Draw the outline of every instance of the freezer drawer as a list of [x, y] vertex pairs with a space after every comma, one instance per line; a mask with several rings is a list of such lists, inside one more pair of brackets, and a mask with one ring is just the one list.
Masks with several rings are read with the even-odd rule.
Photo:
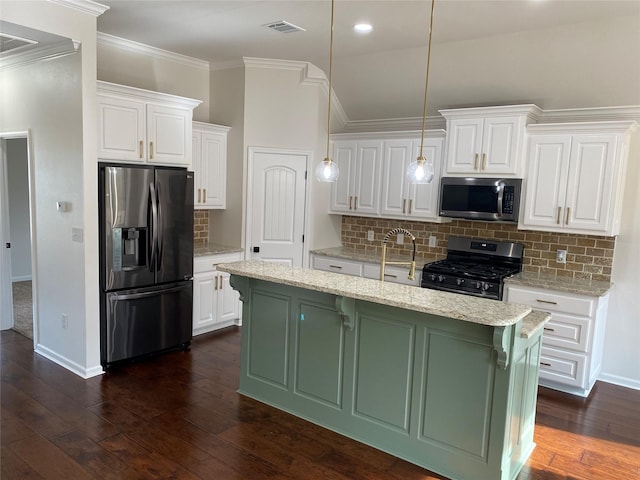
[[115, 362], [157, 352], [186, 344], [192, 340], [192, 319], [193, 289], [191, 280], [162, 286], [103, 293], [102, 301], [103, 315], [102, 314], [101, 361], [103, 367]]

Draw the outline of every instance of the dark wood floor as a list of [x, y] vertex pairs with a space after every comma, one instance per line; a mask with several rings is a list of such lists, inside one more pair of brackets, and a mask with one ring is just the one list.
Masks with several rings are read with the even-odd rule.
[[[240, 332], [235, 328], [195, 338], [190, 352], [175, 352], [85, 381], [33, 352], [31, 341], [12, 331], [0, 334], [1, 372], [1, 479], [29, 479], [247, 479], [350, 480], [359, 479], [438, 480], [440, 476], [237, 394]], [[535, 439], [538, 446], [517, 480], [557, 480], [564, 479], [631, 480], [640, 478], [640, 392], [599, 382], [588, 401], [541, 388], [539, 392]]]

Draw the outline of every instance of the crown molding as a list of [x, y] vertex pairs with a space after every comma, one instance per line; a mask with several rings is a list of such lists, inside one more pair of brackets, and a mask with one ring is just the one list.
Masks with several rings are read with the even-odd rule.
[[89, 0], [48, 0], [49, 2], [58, 4], [67, 7], [72, 8], [81, 12], [91, 14], [97, 17], [106, 11], [111, 7]]
[[210, 71], [217, 71], [244, 67], [246, 63], [242, 60], [234, 60], [223, 62], [218, 62], [210, 63]]
[[162, 105], [181, 105], [187, 108], [193, 109], [202, 103], [201, 100], [159, 92], [98, 80], [96, 84], [97, 88], [98, 94], [125, 97], [137, 100], [143, 99], [147, 102]]
[[632, 106], [602, 107], [573, 109], [543, 110], [543, 114], [540, 118], [538, 123], [586, 122], [623, 121], [633, 121], [640, 122], [640, 105]]
[[0, 59], [0, 71], [21, 67], [44, 60], [56, 58], [76, 53], [79, 45], [74, 41], [66, 39], [61, 41], [47, 44], [34, 48], [28, 50], [19, 54], [10, 55]]
[[[246, 67], [277, 69], [293, 71], [298, 71], [300, 75], [300, 83], [304, 85], [317, 85], [324, 94], [328, 95], [328, 80], [323, 71], [313, 64], [309, 62], [259, 58], [251, 57], [242, 57]], [[338, 98], [332, 88], [331, 96], [332, 114], [332, 124], [346, 125], [348, 122], [348, 118]]]
[[[376, 132], [403, 131], [420, 131], [422, 127], [422, 117], [410, 117], [408, 118], [400, 118], [372, 120], [348, 121], [344, 130], [345, 133]], [[425, 125], [425, 130], [437, 130], [444, 129], [445, 125], [445, 121], [443, 117], [439, 116], [428, 116]]]
[[[350, 132], [344, 132], [331, 134], [331, 140], [346, 140], [369, 139], [375, 140], [384, 139], [384, 140], [395, 139], [420, 138], [421, 134], [420, 130], [411, 129], [409, 130], [385, 131]], [[446, 135], [446, 131], [443, 129], [425, 129], [424, 134], [424, 138], [444, 139]]]
[[98, 45], [108, 46], [135, 53], [142, 54], [158, 58], [163, 60], [167, 60], [193, 68], [204, 70], [210, 70], [209, 62], [184, 55], [179, 54], [154, 47], [133, 41], [100, 32], [97, 32], [97, 41]]

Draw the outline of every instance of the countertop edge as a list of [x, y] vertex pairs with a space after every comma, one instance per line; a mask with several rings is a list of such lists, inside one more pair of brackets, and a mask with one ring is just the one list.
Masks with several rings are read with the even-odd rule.
[[520, 337], [523, 338], [528, 339], [535, 335], [539, 330], [543, 328], [546, 323], [551, 319], [551, 313], [544, 311], [533, 310], [524, 317], [520, 333]]
[[572, 280], [568, 278], [546, 276], [535, 273], [521, 272], [503, 280], [505, 285], [524, 286], [542, 289], [595, 297], [601, 297], [609, 293], [613, 287], [613, 283], [609, 282]]

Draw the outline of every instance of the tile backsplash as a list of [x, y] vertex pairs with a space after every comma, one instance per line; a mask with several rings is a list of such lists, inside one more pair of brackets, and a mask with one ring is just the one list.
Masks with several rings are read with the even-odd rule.
[[[476, 221], [456, 220], [449, 223], [430, 223], [360, 217], [342, 216], [341, 240], [343, 247], [351, 248], [377, 254], [381, 253], [384, 235], [393, 228], [401, 227], [410, 231], [416, 238], [416, 247], [417, 255], [426, 259], [440, 260], [446, 257], [447, 243], [449, 235], [516, 242], [524, 244], [523, 270], [530, 272], [539, 272], [561, 277], [579, 279], [611, 281], [611, 270], [616, 237], [608, 237], [518, 230], [515, 224]], [[403, 245], [396, 245], [394, 237], [387, 244], [389, 254], [411, 254], [411, 241], [407, 242]], [[566, 264], [556, 263], [556, 250], [567, 250]], [[428, 247], [429, 236], [436, 236], [436, 247]], [[374, 241], [368, 241], [366, 233], [371, 230], [374, 232]]]
[[194, 210], [194, 244], [202, 244], [208, 242], [209, 228], [208, 229], [209, 221], [209, 210]]

